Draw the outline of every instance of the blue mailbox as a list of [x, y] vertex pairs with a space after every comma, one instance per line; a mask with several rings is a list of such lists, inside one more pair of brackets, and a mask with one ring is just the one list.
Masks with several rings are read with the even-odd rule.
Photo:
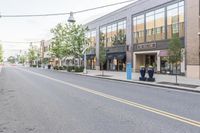
[[128, 80], [132, 80], [132, 67], [131, 63], [127, 63], [126, 69], [127, 79]]

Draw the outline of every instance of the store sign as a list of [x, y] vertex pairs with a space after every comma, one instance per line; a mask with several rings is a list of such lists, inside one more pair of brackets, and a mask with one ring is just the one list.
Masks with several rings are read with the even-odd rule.
[[150, 49], [156, 48], [157, 44], [155, 43], [147, 43], [145, 44], [138, 44], [136, 47], [137, 50], [141, 50]]
[[168, 51], [166, 50], [161, 50], [159, 54], [159, 56], [163, 57], [168, 56]]

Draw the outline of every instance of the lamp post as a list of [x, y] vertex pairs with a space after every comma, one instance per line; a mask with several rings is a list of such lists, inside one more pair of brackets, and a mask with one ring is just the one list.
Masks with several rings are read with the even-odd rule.
[[69, 23], [73, 23], [76, 22], [73, 16], [73, 12], [70, 12], [70, 17], [69, 15], [68, 21]]
[[87, 74], [87, 61], [86, 52], [89, 47], [89, 45], [85, 44], [85, 46], [82, 52], [83, 55], [84, 53], [84, 72], [82, 73]]
[[200, 32], [196, 33], [198, 34], [199, 40], [199, 80], [200, 78]]

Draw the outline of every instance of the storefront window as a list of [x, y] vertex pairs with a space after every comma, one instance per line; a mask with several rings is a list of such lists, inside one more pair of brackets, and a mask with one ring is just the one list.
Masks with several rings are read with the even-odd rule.
[[[161, 69], [161, 73], [164, 74], [176, 74], [176, 67], [174, 63], [174, 65], [170, 63], [169, 64], [168, 57], [168, 56], [164, 57], [161, 57], [161, 66], [160, 64]], [[181, 74], [181, 64], [182, 63], [178, 62], [177, 67], [177, 74]]]
[[134, 17], [133, 20], [133, 41], [135, 44], [138, 43], [143, 43], [144, 41], [144, 15], [139, 15], [141, 16]]

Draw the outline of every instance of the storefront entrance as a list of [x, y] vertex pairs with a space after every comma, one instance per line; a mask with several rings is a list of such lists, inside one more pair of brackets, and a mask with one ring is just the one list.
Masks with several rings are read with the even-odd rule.
[[96, 59], [95, 55], [87, 55], [86, 59], [87, 57], [87, 69], [94, 70], [96, 65]]
[[146, 54], [135, 54], [135, 71], [138, 72], [139, 72], [141, 66], [147, 67], [152, 66], [155, 68], [156, 71], [157, 65], [157, 53], [148, 53]]
[[113, 54], [108, 54], [107, 57], [107, 70], [114, 71], [125, 71], [126, 69], [126, 53], [117, 53]]
[[[166, 50], [159, 50], [157, 51], [148, 51], [134, 52], [133, 55], [133, 67], [135, 72], [139, 72], [141, 66], [146, 66], [144, 67], [153, 66], [155, 71], [155, 72], [165, 74], [176, 74], [176, 68], [174, 64], [169, 63], [168, 58], [168, 51]], [[182, 62], [178, 62], [177, 73], [178, 74], [184, 74], [185, 72], [185, 60], [183, 56], [183, 60]]]

